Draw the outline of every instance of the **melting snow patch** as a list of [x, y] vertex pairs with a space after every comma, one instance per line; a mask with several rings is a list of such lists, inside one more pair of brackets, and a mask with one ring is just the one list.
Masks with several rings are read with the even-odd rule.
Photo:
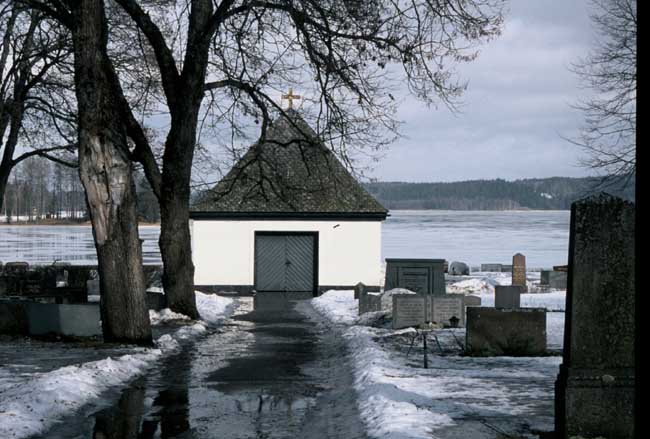
[[[36, 374], [27, 381], [12, 386], [0, 391], [0, 438], [21, 438], [43, 433], [58, 419], [71, 414], [98, 397], [108, 389], [124, 385], [145, 372], [162, 356], [178, 350], [180, 346], [178, 340], [186, 340], [199, 336], [207, 331], [207, 326], [215, 324], [225, 319], [234, 312], [236, 304], [232, 299], [196, 292], [196, 301], [198, 310], [203, 320], [181, 328], [174, 333], [161, 336], [155, 342], [156, 348], [134, 348], [132, 354], [64, 367], [47, 373]], [[155, 314], [155, 318], [178, 320], [190, 320], [186, 315], [163, 311]]]
[[[422, 348], [417, 346], [408, 358], [397, 346], [399, 337], [415, 333], [413, 328], [396, 331], [382, 328], [359, 326], [380, 316], [370, 315], [356, 316], [358, 308], [352, 292], [330, 291], [311, 301], [318, 312], [337, 325], [348, 345], [354, 374], [354, 385], [361, 417], [367, 427], [368, 435], [373, 438], [410, 439], [431, 438], [441, 429], [456, 428], [469, 417], [477, 419], [495, 417], [510, 419], [517, 425], [522, 418], [531, 425], [544, 429], [552, 428], [553, 385], [561, 357], [514, 358], [510, 357], [474, 358], [455, 355], [437, 356], [433, 346], [429, 358], [429, 369], [421, 368]], [[543, 302], [542, 296], [546, 296], [546, 303], [554, 305], [562, 299], [561, 295], [529, 294], [537, 297], [525, 300], [537, 305]], [[563, 313], [550, 313], [559, 317], [551, 326], [559, 331], [548, 338], [557, 338], [562, 332]], [[559, 342], [549, 340], [549, 347]], [[439, 331], [438, 338], [445, 334], [445, 330]], [[493, 299], [493, 294], [483, 298]]]

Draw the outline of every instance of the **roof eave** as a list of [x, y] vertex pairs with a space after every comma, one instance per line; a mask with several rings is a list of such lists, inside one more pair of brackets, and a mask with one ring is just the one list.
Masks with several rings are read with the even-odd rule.
[[232, 212], [190, 211], [190, 219], [197, 220], [323, 220], [368, 221], [384, 221], [388, 215], [388, 211], [382, 212]]

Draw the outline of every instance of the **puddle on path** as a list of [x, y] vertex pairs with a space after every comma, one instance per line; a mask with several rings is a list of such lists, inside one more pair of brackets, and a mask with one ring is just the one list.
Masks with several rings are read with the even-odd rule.
[[158, 368], [146, 377], [139, 378], [118, 395], [106, 398], [104, 408], [92, 407], [72, 419], [67, 419], [42, 437], [50, 438], [139, 438], [284, 438], [299, 437], [303, 424], [316, 404], [320, 393], [327, 387], [318, 376], [314, 376], [312, 364], [319, 361], [318, 339], [316, 326], [294, 311], [252, 312], [238, 315], [213, 333], [194, 344], [185, 345], [181, 352], [162, 360]]

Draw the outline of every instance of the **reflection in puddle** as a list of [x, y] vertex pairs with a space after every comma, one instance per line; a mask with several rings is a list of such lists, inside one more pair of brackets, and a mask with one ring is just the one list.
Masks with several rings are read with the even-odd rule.
[[305, 374], [308, 365], [316, 361], [317, 339], [313, 325], [295, 312], [263, 313], [255, 311], [232, 319], [229, 324], [193, 344], [186, 345], [175, 355], [165, 358], [151, 370], [148, 377], [136, 380], [124, 391], [113, 406], [93, 413], [87, 418], [75, 417], [47, 433], [46, 438], [105, 439], [202, 438], [262, 438], [267, 439], [301, 437], [301, 431], [314, 408], [323, 389], [315, 378]]
[[[93, 439], [147, 439], [156, 437], [165, 438], [192, 437], [184, 434], [190, 432], [189, 413], [189, 375], [192, 353], [186, 348], [182, 352], [164, 360], [161, 365], [161, 373], [155, 383], [147, 383], [146, 377], [140, 378], [132, 383], [130, 387], [123, 391], [117, 405], [100, 411], [94, 414], [95, 422], [93, 433]], [[149, 408], [145, 398], [147, 386], [159, 389]]]

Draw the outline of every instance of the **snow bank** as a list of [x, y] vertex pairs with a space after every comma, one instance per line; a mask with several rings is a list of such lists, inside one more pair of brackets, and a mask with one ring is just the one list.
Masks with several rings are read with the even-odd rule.
[[[206, 332], [208, 326], [216, 324], [231, 315], [235, 309], [235, 303], [232, 299], [196, 292], [197, 307], [203, 320], [182, 327], [173, 333], [161, 336], [155, 342], [157, 348], [134, 348], [131, 354], [61, 368], [47, 373], [37, 374], [27, 381], [0, 391], [0, 438], [20, 438], [43, 433], [58, 419], [71, 414], [98, 397], [108, 389], [124, 385], [136, 377], [144, 373], [162, 356], [173, 352], [180, 348], [179, 341], [194, 338]], [[158, 321], [171, 320], [190, 320], [187, 316], [164, 310], [154, 315]]]
[[[400, 331], [363, 326], [364, 318], [356, 316], [357, 306], [352, 292], [330, 291], [312, 300], [313, 307], [329, 320], [338, 324], [349, 350], [354, 371], [354, 386], [358, 396], [357, 401], [362, 419], [366, 425], [369, 437], [399, 439], [431, 438], [435, 436], [435, 431], [455, 426], [460, 420], [470, 417], [510, 416], [514, 415], [529, 416], [532, 423], [546, 422], [536, 418], [541, 400], [549, 399], [558, 366], [561, 361], [561, 357], [519, 358], [503, 357], [479, 358], [433, 355], [429, 357], [429, 370], [413, 366], [414, 354], [409, 358], [385, 344]], [[552, 323], [552, 330], [549, 334], [549, 347], [555, 347], [561, 336], [562, 313], [553, 313]], [[549, 305], [561, 300], [559, 292], [555, 297], [547, 297]], [[546, 296], [542, 294], [525, 296]]]
[[358, 313], [358, 301], [354, 299], [354, 290], [332, 290], [326, 292], [320, 296], [312, 299], [313, 306], [323, 315], [333, 322], [343, 324], [352, 324], [356, 321]]
[[159, 311], [149, 310], [150, 321], [152, 325], [159, 325], [165, 323], [173, 322], [178, 321], [186, 321], [191, 320], [188, 316], [178, 313], [171, 311], [168, 307]]

